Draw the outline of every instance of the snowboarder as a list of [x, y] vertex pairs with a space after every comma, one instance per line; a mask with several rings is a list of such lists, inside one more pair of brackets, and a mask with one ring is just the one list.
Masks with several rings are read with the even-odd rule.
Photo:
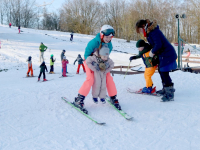
[[48, 47], [43, 44], [43, 43], [42, 41], [39, 48], [40, 52], [40, 61], [41, 63], [41, 59], [42, 57], [42, 62], [44, 62], [44, 53], [47, 49]]
[[73, 32], [69, 35], [71, 35], [70, 40], [71, 41], [73, 41]]
[[29, 72], [31, 72], [31, 77], [33, 77], [33, 73], [32, 64], [31, 58], [33, 57], [29, 56], [27, 60], [28, 62], [28, 66], [27, 77], [29, 77]]
[[38, 77], [38, 81], [40, 81], [40, 78], [43, 72], [43, 81], [48, 81], [46, 79], [45, 72], [45, 68], [47, 73], [48, 72], [47, 68], [45, 64], [45, 62], [41, 62], [43, 63], [40, 65], [41, 70], [40, 68], [40, 73]]
[[141, 39], [137, 41], [136, 46], [138, 48], [139, 52], [139, 54], [135, 56], [131, 56], [129, 59], [131, 62], [134, 59], [142, 58], [144, 63], [146, 67], [145, 66], [145, 71], [144, 75], [146, 82], [146, 88], [145, 86], [142, 90], [143, 93], [149, 93], [154, 92], [156, 91], [152, 91], [153, 83], [152, 79], [151, 78], [155, 72], [155, 71], [157, 67], [157, 64], [155, 67], [153, 64], [152, 59], [153, 61], [152, 57], [149, 56], [150, 51], [152, 48], [149, 44], [144, 41], [144, 40]]
[[[63, 50], [61, 54], [61, 64], [64, 56], [65, 56], [65, 52], [67, 51]], [[67, 64], [66, 67], [66, 73], [68, 73], [67, 70]], [[63, 68], [62, 71], [63, 73]]]
[[9, 23], [9, 28], [11, 28], [11, 23]]
[[84, 61], [81, 56], [79, 53], [78, 56], [76, 60], [74, 62], [74, 66], [77, 60], [78, 62], [78, 66], [76, 74], [79, 74], [80, 66], [84, 67], [83, 68], [84, 74], [86, 72], [85, 69], [83, 62]]
[[144, 28], [146, 34], [142, 33], [147, 37], [148, 43], [152, 46], [152, 50], [150, 51], [149, 56], [152, 57], [156, 54], [159, 58], [158, 71], [162, 80], [163, 88], [162, 90], [157, 91], [157, 93], [163, 95], [163, 96], [161, 99], [162, 102], [170, 101], [174, 100], [174, 94], [175, 90], [174, 88], [174, 84], [171, 79], [169, 73], [171, 70], [175, 70], [177, 67], [176, 61], [177, 57], [177, 56], [176, 52], [174, 48], [164, 35], [159, 28], [159, 25], [157, 24], [157, 20], [153, 20], [153, 22], [149, 22], [151, 21], [147, 19], [148, 20], [139, 20], [136, 24], [136, 31], [139, 35]]
[[20, 24], [18, 27], [19, 35], [20, 33]]
[[[112, 51], [113, 47], [111, 41], [114, 35], [115, 35], [115, 31], [114, 28], [109, 25], [103, 25], [100, 31], [101, 32], [97, 34], [96, 37], [89, 42], [85, 50], [85, 55], [84, 53], [85, 60], [94, 53], [95, 50], [100, 49], [105, 44], [107, 44], [109, 48], [109, 53]], [[76, 107], [80, 108], [83, 112], [87, 113], [87, 111], [84, 107], [84, 100], [85, 98], [88, 94], [94, 82], [94, 72], [87, 66], [86, 61], [84, 61], [84, 65], [86, 70], [86, 76], [87, 76], [85, 81], [79, 90], [78, 95], [78, 97], [75, 97], [74, 104]], [[110, 73], [108, 72], [106, 75], [106, 85], [108, 93], [109, 97], [110, 95], [110, 100], [113, 105], [118, 109], [121, 110], [117, 97], [117, 90], [114, 82], [112, 77]]]
[[56, 60], [57, 59], [53, 59], [53, 54], [51, 54], [50, 59], [50, 72], [48, 73], [53, 74], [54, 74], [54, 63]]
[[66, 70], [68, 62], [69, 63], [67, 59], [66, 60], [66, 56], [63, 56], [62, 65], [63, 72], [62, 75], [63, 77], [67, 77], [66, 74]]
[[100, 98], [100, 102], [104, 103], [103, 104], [107, 102], [105, 101], [106, 95], [106, 74], [111, 71], [114, 67], [114, 63], [109, 57], [109, 52], [110, 52], [109, 48], [107, 44], [104, 44], [101, 49], [94, 52], [93, 56], [89, 56], [86, 61], [87, 66], [94, 72], [94, 81], [92, 87], [92, 91], [93, 101], [96, 103], [98, 103], [98, 97]]

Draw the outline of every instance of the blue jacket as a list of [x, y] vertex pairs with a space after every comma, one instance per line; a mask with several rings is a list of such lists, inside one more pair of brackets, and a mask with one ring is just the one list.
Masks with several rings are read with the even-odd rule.
[[[152, 49], [152, 53], [154, 54], [158, 54], [159, 58], [159, 68], [165, 67], [176, 61], [177, 57], [177, 56], [176, 52], [174, 48], [164, 35], [159, 28], [155, 19], [150, 26], [146, 29], [147, 35], [147, 39], [149, 43], [153, 48]], [[171, 70], [175, 68], [167, 68]]]
[[[86, 50], [85, 48], [84, 58], [87, 59], [87, 57], [91, 55], [93, 53], [98, 49], [101, 42], [100, 35], [100, 33], [98, 33], [95, 38], [90, 41], [87, 45]], [[110, 54], [113, 48], [112, 43], [110, 42], [108, 43], [107, 43], [110, 50]], [[104, 44], [106, 43], [102, 43], [102, 47]]]

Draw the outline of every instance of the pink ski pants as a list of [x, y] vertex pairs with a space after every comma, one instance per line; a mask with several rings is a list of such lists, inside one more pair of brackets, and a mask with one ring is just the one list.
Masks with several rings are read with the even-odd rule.
[[[87, 65], [85, 60], [84, 62], [86, 73], [86, 77], [87, 75], [86, 79], [83, 84], [79, 90], [79, 94], [84, 95], [82, 96], [87, 96], [90, 91], [91, 88], [94, 82], [94, 73]], [[111, 72], [107, 73], [106, 78], [106, 85], [108, 94], [110, 97], [113, 96], [117, 95], [117, 90], [115, 84], [111, 75], [110, 73]]]

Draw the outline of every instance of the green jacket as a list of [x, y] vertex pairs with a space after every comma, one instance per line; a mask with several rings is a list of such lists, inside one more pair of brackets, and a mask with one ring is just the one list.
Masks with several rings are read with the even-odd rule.
[[[98, 33], [95, 38], [90, 41], [87, 45], [86, 50], [85, 48], [84, 58], [87, 59], [87, 57], [91, 55], [93, 52], [94, 54], [94, 52], [98, 47], [99, 49], [100, 42], [101, 44], [100, 33]], [[108, 43], [107, 43], [110, 50], [110, 54], [113, 48], [112, 43], [110, 42]], [[104, 44], [106, 43], [102, 43], [102, 47]]]
[[41, 44], [39, 48], [40, 51], [43, 52], [47, 50], [45, 49], [49, 48], [43, 44]]
[[140, 53], [137, 55], [136, 54], [136, 59], [141, 58], [142, 58], [144, 63], [147, 69], [148, 68], [153, 67], [152, 61], [152, 57], [149, 57], [149, 53], [152, 48], [147, 42], [143, 50], [138, 52]]

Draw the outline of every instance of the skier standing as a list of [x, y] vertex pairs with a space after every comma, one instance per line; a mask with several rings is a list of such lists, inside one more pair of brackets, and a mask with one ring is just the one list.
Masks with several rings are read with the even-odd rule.
[[31, 72], [31, 77], [33, 77], [33, 73], [32, 64], [31, 58], [33, 57], [29, 56], [27, 60], [28, 62], [28, 66], [27, 77], [29, 77], [29, 72]]
[[66, 70], [68, 62], [69, 63], [67, 59], [66, 60], [66, 56], [63, 56], [62, 65], [63, 72], [62, 75], [63, 77], [67, 77], [66, 74]]
[[78, 62], [78, 66], [76, 74], [79, 74], [80, 66], [84, 67], [83, 68], [83, 71], [86, 72], [85, 69], [83, 62], [84, 61], [81, 56], [79, 53], [78, 56], [76, 60], [74, 62], [74, 66], [77, 60]]
[[38, 77], [38, 81], [40, 81], [40, 78], [43, 72], [43, 81], [48, 81], [46, 79], [45, 72], [45, 68], [47, 73], [48, 72], [47, 68], [45, 64], [45, 62], [41, 62], [43, 63], [40, 65], [41, 70], [40, 68], [40, 73]]
[[70, 40], [71, 41], [73, 41], [73, 32], [69, 35], [71, 35]]
[[18, 27], [19, 35], [20, 33], [20, 24]]
[[[67, 51], [63, 50], [61, 54], [61, 64], [64, 56], [65, 56], [66, 58], [65, 53]], [[68, 73], [67, 70], [67, 64], [66, 67], [66, 73]], [[63, 73], [63, 68], [62, 71]]]
[[56, 60], [57, 59], [53, 59], [53, 54], [51, 54], [50, 61], [50, 72], [48, 73], [53, 74], [54, 74], [54, 63]]
[[145, 71], [144, 75], [146, 82], [146, 88], [145, 86], [142, 90], [143, 93], [151, 93], [155, 92], [155, 88], [152, 92], [153, 82], [151, 78], [155, 72], [155, 71], [157, 67], [157, 64], [155, 67], [152, 61], [153, 59], [153, 58], [149, 56], [150, 51], [152, 48], [149, 44], [144, 41], [144, 40], [141, 39], [137, 41], [136, 46], [138, 49], [139, 50], [139, 54], [135, 56], [131, 56], [129, 60], [132, 61], [134, 59], [142, 58], [144, 63], [146, 67], [145, 66]]
[[9, 23], [9, 28], [11, 28], [11, 23]]
[[44, 62], [44, 53], [47, 49], [48, 47], [43, 44], [43, 43], [42, 41], [39, 48], [40, 52], [40, 63], [41, 61], [41, 57], [43, 62]]

